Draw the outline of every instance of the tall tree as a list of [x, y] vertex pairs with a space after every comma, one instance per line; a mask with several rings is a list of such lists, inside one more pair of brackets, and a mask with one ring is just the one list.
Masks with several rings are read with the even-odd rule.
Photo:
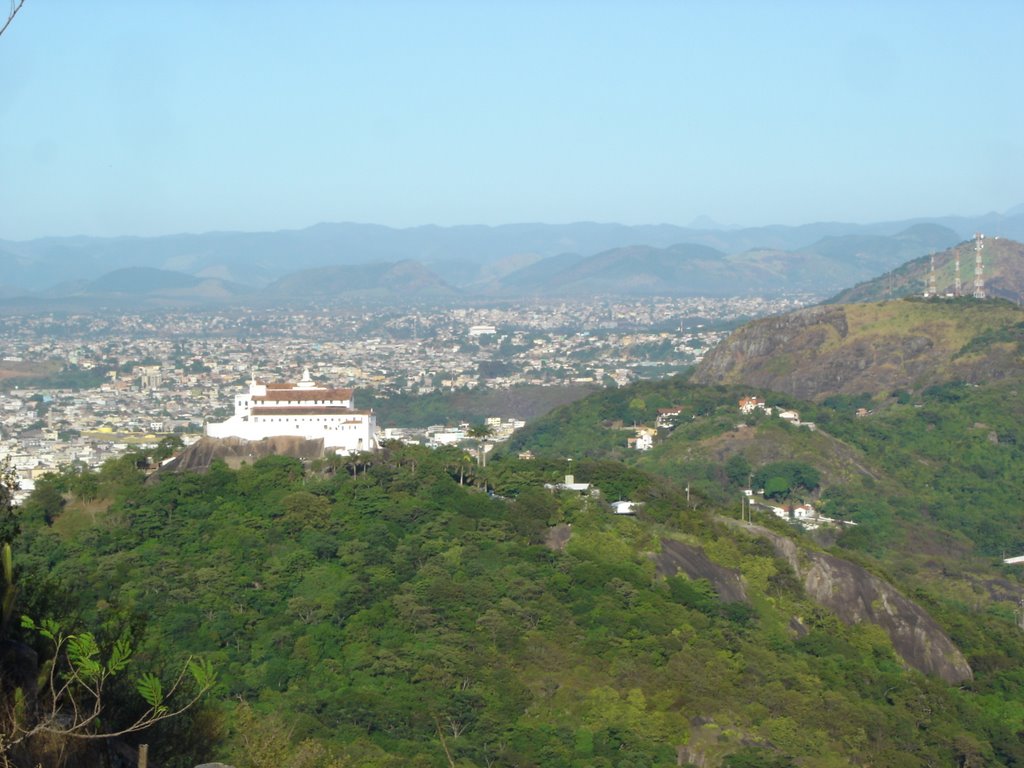
[[486, 440], [493, 435], [493, 429], [485, 423], [482, 423], [471, 426], [467, 433], [470, 438], [476, 440], [477, 444], [478, 464], [486, 468]]

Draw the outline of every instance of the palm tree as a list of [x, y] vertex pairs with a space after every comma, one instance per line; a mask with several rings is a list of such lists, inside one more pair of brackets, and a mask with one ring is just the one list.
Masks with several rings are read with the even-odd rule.
[[483, 467], [486, 467], [486, 459], [485, 444], [486, 438], [490, 437], [493, 433], [493, 429], [485, 423], [472, 425], [467, 432], [468, 436], [477, 441], [478, 459], [478, 464]]

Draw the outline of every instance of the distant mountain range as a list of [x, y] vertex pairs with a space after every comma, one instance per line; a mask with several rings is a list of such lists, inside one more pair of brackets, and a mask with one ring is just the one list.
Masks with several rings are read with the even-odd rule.
[[0, 262], [5, 270], [0, 296], [8, 306], [120, 304], [191, 304], [338, 296], [394, 300], [422, 298], [617, 295], [713, 295], [801, 291], [824, 294], [870, 278], [926, 253], [946, 249], [977, 231], [1024, 239], [1024, 210], [972, 218], [952, 217], [864, 225], [832, 223], [738, 229], [696, 229], [667, 225], [633, 226], [595, 223], [393, 228], [362, 224], [321, 224], [302, 230], [267, 233], [214, 233], [144, 238], [48, 238], [24, 242], [0, 241]]
[[767, 294], [789, 291], [820, 293], [856, 282], [926, 252], [947, 247], [959, 238], [954, 231], [935, 224], [916, 224], [891, 236], [859, 234], [828, 236], [813, 244], [789, 251], [773, 248], [761, 248], [730, 254], [705, 245], [686, 243], [663, 248], [636, 246], [613, 249], [588, 257], [565, 254], [544, 259], [477, 288], [498, 295], [585, 295], [604, 294], [635, 295], [708, 295]]

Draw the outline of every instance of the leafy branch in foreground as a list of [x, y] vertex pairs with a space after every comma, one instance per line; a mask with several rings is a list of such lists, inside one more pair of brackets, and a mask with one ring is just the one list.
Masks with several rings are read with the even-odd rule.
[[[137, 718], [128, 725], [107, 729], [99, 727], [104, 705], [104, 687], [116, 676], [126, 669], [133, 653], [127, 637], [123, 635], [116, 641], [105, 661], [93, 634], [86, 632], [74, 634], [64, 632], [55, 620], [46, 619], [37, 624], [31, 617], [22, 616], [21, 628], [34, 632], [52, 644], [53, 654], [41, 679], [39, 693], [32, 702], [24, 695], [17, 696], [0, 733], [0, 760], [13, 748], [39, 734], [78, 739], [104, 739], [141, 731], [161, 721], [181, 714], [196, 704], [216, 683], [215, 671], [207, 660], [190, 657], [185, 661], [171, 685], [165, 690], [162, 681], [151, 673], [144, 673], [136, 684], [136, 690], [148, 706]], [[176, 694], [185, 688], [190, 679], [195, 687], [183, 702], [171, 703]]]

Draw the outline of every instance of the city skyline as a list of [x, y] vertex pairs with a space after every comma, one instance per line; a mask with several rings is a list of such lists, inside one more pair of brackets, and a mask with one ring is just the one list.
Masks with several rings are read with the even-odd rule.
[[399, 227], [585, 221], [688, 224], [703, 216], [724, 226], [793, 225], [826, 220], [863, 222], [1008, 210], [1024, 202], [1018, 181], [1024, 171], [1024, 107], [1012, 98], [1024, 56], [1013, 37], [1024, 21], [1024, 8], [1015, 3], [785, 4], [525, 3], [480, 7], [466, 2], [361, 4], [179, 3], [162, 7], [119, 2], [93, 7], [29, 0], [0, 42], [0, 118], [10, 130], [0, 152], [0, 240], [77, 235], [105, 236], [299, 229], [321, 222], [356, 221]]

